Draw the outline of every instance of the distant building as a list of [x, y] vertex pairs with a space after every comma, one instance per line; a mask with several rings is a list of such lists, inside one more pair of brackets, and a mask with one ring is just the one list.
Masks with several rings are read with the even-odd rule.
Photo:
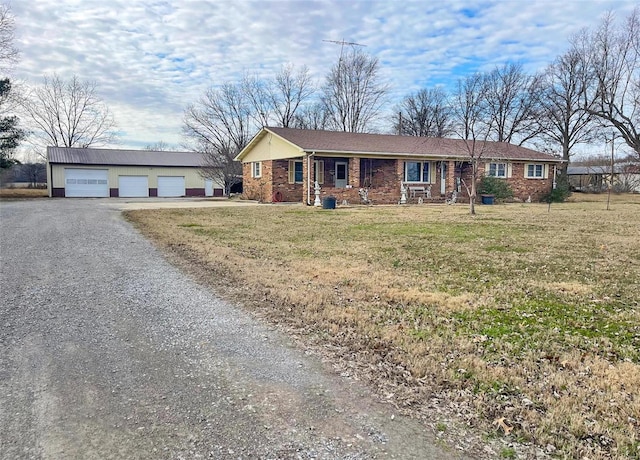
[[600, 192], [608, 190], [609, 185], [612, 184], [613, 190], [617, 192], [629, 192], [640, 193], [640, 165], [629, 163], [624, 164], [615, 164], [613, 170], [613, 182], [611, 182], [611, 166], [596, 165], [590, 166], [569, 166], [567, 172], [569, 183], [573, 190], [587, 192]]

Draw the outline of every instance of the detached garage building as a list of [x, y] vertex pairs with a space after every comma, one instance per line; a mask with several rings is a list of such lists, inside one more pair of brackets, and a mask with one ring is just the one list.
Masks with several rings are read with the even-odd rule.
[[223, 185], [204, 178], [200, 174], [203, 163], [203, 157], [200, 153], [183, 152], [149, 151], [52, 147], [47, 147], [47, 177], [50, 197], [171, 197], [194, 196], [223, 196]]

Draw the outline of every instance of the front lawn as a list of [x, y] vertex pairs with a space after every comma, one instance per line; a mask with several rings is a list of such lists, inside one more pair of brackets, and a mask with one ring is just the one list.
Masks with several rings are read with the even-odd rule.
[[[307, 339], [349, 356], [337, 369], [372, 381], [378, 394], [409, 413], [429, 416], [434, 427], [449, 423], [466, 423], [491, 436], [504, 436], [535, 445], [555, 455], [576, 458], [640, 458], [640, 195], [615, 196], [608, 212], [605, 199], [551, 205], [517, 204], [478, 207], [478, 216], [471, 217], [466, 206], [376, 206], [324, 210], [300, 206], [138, 211], [126, 214], [145, 234], [198, 268], [205, 267], [205, 278], [215, 284], [224, 284], [226, 292], [272, 319], [304, 333]], [[438, 403], [442, 420], [434, 420], [434, 408]]]

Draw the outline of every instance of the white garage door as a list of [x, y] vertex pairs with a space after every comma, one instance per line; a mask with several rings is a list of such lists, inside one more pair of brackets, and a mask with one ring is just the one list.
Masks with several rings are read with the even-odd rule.
[[88, 169], [79, 169], [65, 168], [65, 197], [109, 197], [108, 174], [108, 170]]
[[178, 197], [185, 196], [185, 180], [184, 176], [158, 176], [158, 197]]
[[119, 182], [119, 197], [149, 197], [148, 176], [119, 176], [118, 180]]
[[214, 196], [213, 180], [211, 179], [205, 179], [205, 196], [210, 197]]

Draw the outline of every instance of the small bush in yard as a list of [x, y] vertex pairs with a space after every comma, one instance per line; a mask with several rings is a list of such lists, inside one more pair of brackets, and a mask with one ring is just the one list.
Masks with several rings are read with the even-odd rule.
[[508, 183], [504, 179], [500, 179], [492, 176], [484, 176], [481, 181], [479, 188], [479, 193], [482, 195], [492, 195], [498, 200], [502, 200], [512, 198], [514, 195], [513, 191]]
[[559, 182], [556, 187], [556, 188], [543, 197], [541, 201], [547, 203], [551, 202], [552, 203], [559, 203], [563, 202], [567, 200], [571, 194], [570, 188], [569, 188], [568, 184], [564, 184], [561, 182]]

